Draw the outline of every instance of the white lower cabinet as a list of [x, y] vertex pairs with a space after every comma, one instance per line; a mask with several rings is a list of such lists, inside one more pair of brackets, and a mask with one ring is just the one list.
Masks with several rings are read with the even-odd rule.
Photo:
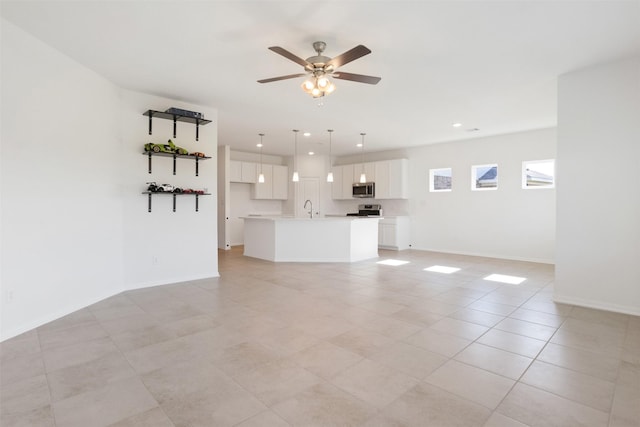
[[398, 216], [396, 217], [385, 217], [379, 220], [378, 229], [378, 246], [384, 249], [403, 250], [409, 248], [410, 240], [410, 221], [408, 216]]

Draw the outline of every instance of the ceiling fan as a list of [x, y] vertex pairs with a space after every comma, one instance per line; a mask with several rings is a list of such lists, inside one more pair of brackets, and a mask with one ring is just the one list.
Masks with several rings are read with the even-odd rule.
[[328, 79], [328, 75], [336, 79], [347, 80], [375, 85], [382, 79], [379, 77], [369, 76], [338, 71], [339, 66], [340, 67], [372, 52], [364, 45], [359, 45], [333, 58], [330, 58], [322, 55], [326, 47], [326, 43], [321, 41], [317, 41], [312, 44], [317, 55], [309, 57], [305, 60], [278, 46], [274, 46], [267, 48], [304, 67], [305, 72], [259, 80], [258, 83], [266, 83], [306, 76], [310, 76], [302, 85], [303, 90], [315, 98], [321, 97], [334, 91], [336, 86]]

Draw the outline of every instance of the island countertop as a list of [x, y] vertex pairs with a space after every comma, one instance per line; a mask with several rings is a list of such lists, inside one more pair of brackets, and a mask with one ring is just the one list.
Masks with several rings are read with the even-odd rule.
[[333, 217], [319, 217], [250, 216], [241, 218], [245, 221], [244, 232], [244, 255], [276, 262], [354, 262], [378, 257], [378, 221], [383, 217], [361, 217], [355, 216]]

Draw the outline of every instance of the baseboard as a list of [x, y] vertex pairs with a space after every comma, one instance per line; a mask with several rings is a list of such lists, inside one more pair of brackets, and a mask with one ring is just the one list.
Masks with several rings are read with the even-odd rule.
[[470, 252], [460, 251], [453, 251], [445, 250], [434, 248], [425, 248], [413, 246], [409, 249], [418, 250], [457, 255], [471, 256], [478, 257], [509, 260], [528, 262], [546, 264], [555, 265], [555, 260], [551, 259], [545, 259], [513, 256], [501, 254], [481, 253]]
[[37, 328], [45, 324], [61, 318], [110, 297], [118, 294], [122, 292], [122, 290], [118, 291], [119, 292], [101, 294], [100, 296], [89, 299], [81, 303], [79, 303], [66, 307], [62, 310], [58, 310], [51, 314], [41, 317], [8, 331], [2, 331], [2, 335], [0, 337], [0, 342], [1, 342]]
[[595, 309], [631, 315], [636, 316], [640, 316], [640, 307], [630, 306], [585, 299], [564, 295], [559, 295], [554, 292], [553, 298], [554, 302]]
[[161, 286], [175, 284], [192, 281], [208, 279], [220, 277], [219, 272], [215, 272], [213, 275], [209, 274], [205, 275], [183, 276], [176, 278], [172, 278], [159, 280], [155, 281], [141, 282], [130, 284], [126, 287], [125, 291], [147, 288], [157, 286]]
[[72, 306], [66, 307], [62, 310], [59, 310], [49, 315], [41, 317], [19, 327], [5, 331], [1, 331], [0, 342], [4, 341], [24, 333], [32, 330], [52, 321], [59, 319], [74, 312], [90, 306], [103, 300], [127, 291], [131, 290], [157, 286], [214, 278], [219, 277], [219, 272], [215, 272], [215, 275], [197, 275], [159, 281], [137, 283], [119, 291], [114, 293], [107, 293]]

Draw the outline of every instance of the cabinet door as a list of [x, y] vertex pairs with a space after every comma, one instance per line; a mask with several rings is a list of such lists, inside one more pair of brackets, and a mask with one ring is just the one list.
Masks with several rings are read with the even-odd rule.
[[273, 165], [273, 175], [272, 198], [279, 200], [288, 200], [288, 167], [279, 165]]
[[232, 160], [230, 163], [230, 182], [242, 182], [242, 162]]
[[333, 166], [332, 169], [334, 180], [331, 186], [332, 195], [332, 199], [339, 200], [343, 199], [343, 170], [342, 166]]
[[341, 165], [342, 171], [342, 199], [352, 199], [352, 189], [354, 170], [354, 165]]
[[389, 173], [389, 161], [379, 161], [375, 163], [375, 174], [376, 178], [375, 183], [375, 199], [389, 199], [389, 184], [390, 180]]
[[379, 223], [379, 246], [390, 247], [394, 248], [397, 247], [397, 228], [396, 224], [384, 223]]
[[406, 159], [389, 160], [389, 198], [394, 199], [408, 199], [408, 160]]
[[[253, 199], [273, 199], [273, 165], [263, 164], [262, 167], [262, 172], [265, 178], [265, 183], [257, 183], [253, 185]], [[258, 164], [258, 171], [260, 167]]]
[[249, 183], [257, 183], [257, 174], [258, 174], [257, 170], [258, 164], [251, 162], [242, 162], [242, 182]]

